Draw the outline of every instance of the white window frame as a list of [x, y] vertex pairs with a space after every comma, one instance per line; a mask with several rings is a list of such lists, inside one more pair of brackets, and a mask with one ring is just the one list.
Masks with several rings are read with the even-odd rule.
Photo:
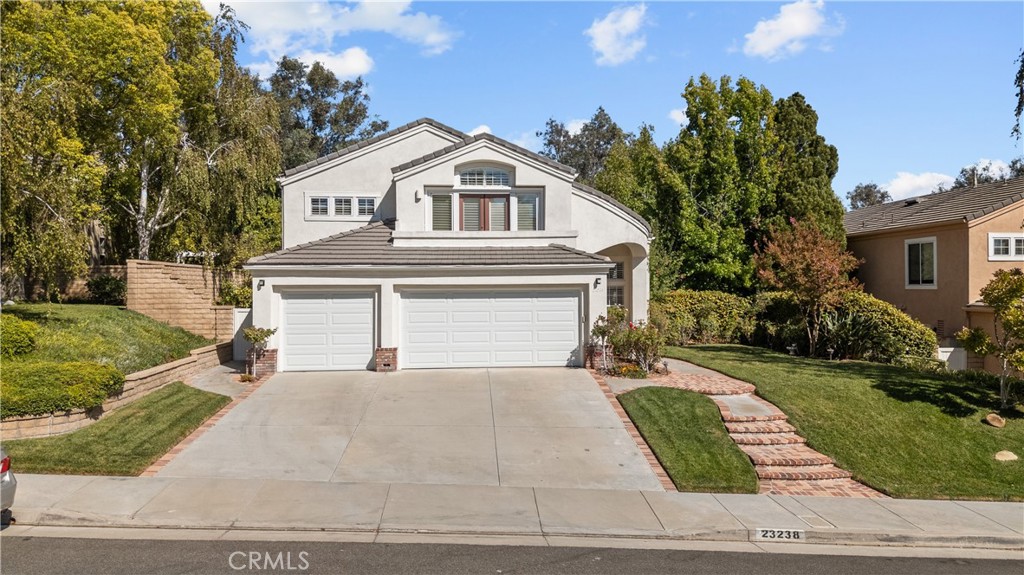
[[[376, 212], [378, 205], [375, 197], [357, 197], [355, 202], [355, 211], [358, 218], [372, 217]], [[371, 211], [367, 214], [362, 213], [363, 206], [361, 205], [365, 201], [371, 201]]]
[[[607, 307], [614, 305], [621, 305], [624, 307], [628, 307], [626, 299], [627, 292], [626, 287], [626, 262], [613, 260], [615, 267], [610, 268], [607, 275], [607, 289], [608, 295], [606, 299], [610, 299], [612, 288], [622, 289], [622, 304], [617, 304], [608, 303]], [[614, 272], [618, 266], [621, 266], [622, 272], [621, 277], [614, 277]]]
[[[937, 241], [935, 236], [907, 239], [904, 242], [903, 257], [903, 265], [906, 289], [925, 289], [932, 290], [937, 289], [938, 283], [938, 276], [937, 272], [939, 256], [937, 246]], [[923, 244], [930, 243], [933, 245], [933, 280], [932, 284], [922, 284], [914, 285], [910, 284], [909, 256], [908, 249], [909, 245], [914, 244]]]
[[[988, 261], [1019, 261], [1024, 262], [1024, 251], [1017, 251], [1016, 246], [1016, 239], [1024, 239], [1024, 233], [1018, 232], [990, 232], [988, 235]], [[1005, 255], [998, 255], [994, 253], [995, 243], [996, 239], [1007, 239], [1009, 242], [1009, 253]]]
[[428, 199], [425, 206], [425, 229], [432, 231], [448, 232], [450, 230], [433, 230], [433, 195], [446, 195], [452, 198], [452, 232], [461, 232], [462, 223], [459, 210], [460, 205], [460, 194], [475, 195], [503, 195], [508, 197], [509, 205], [509, 229], [503, 231], [471, 232], [467, 233], [502, 233], [519, 232], [518, 221], [518, 197], [522, 195], [535, 196], [537, 200], [537, 214], [536, 229], [522, 232], [527, 233], [539, 232], [545, 230], [544, 205], [544, 190], [540, 188], [507, 189], [503, 188], [450, 188], [440, 187], [433, 189], [427, 189], [425, 195]]
[[[506, 167], [491, 165], [478, 165], [462, 166], [456, 170], [453, 184], [454, 188], [468, 190], [505, 190], [510, 191], [514, 186], [514, 170]], [[484, 179], [486, 183], [488, 171], [500, 172], [504, 174], [508, 184], [462, 184], [462, 176], [464, 172], [477, 171], [480, 170], [484, 171]]]
[[[379, 197], [349, 192], [334, 192], [313, 191], [304, 193], [304, 220], [309, 221], [341, 221], [364, 222], [369, 221], [374, 215], [359, 215], [359, 200], [371, 200], [374, 204], [374, 214], [379, 206]], [[312, 211], [312, 202], [313, 198], [327, 198], [327, 215], [314, 215]], [[349, 199], [351, 203], [351, 213], [347, 215], [335, 215], [335, 202], [340, 199]]]

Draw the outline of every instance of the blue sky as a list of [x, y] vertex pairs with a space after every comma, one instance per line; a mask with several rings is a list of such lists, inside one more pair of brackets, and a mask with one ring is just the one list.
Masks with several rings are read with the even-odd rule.
[[[623, 128], [634, 131], [643, 122], [653, 125], [660, 142], [675, 136], [681, 127], [673, 118], [684, 105], [680, 95], [689, 78], [700, 74], [744, 76], [767, 87], [777, 99], [800, 91], [819, 114], [819, 132], [840, 151], [840, 171], [833, 185], [840, 197], [859, 182], [877, 182], [898, 198], [924, 193], [954, 177], [963, 165], [992, 160], [998, 166], [1022, 154], [1021, 144], [1010, 137], [1015, 101], [1015, 60], [1024, 44], [1024, 2], [826, 2], [822, 1], [693, 3], [687, 2], [608, 3], [596, 2], [244, 2], [227, 0], [251, 28], [239, 59], [266, 77], [282, 54], [323, 62], [344, 79], [362, 75], [369, 85], [372, 111], [396, 126], [426, 115], [464, 131], [483, 129], [536, 150], [540, 144], [534, 134], [551, 117], [571, 124], [588, 118], [602, 105]], [[203, 0], [210, 11], [220, 0]]]

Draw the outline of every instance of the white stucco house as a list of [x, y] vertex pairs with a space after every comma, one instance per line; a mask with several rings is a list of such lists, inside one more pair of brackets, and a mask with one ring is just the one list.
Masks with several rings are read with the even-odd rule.
[[253, 276], [253, 325], [278, 329], [267, 345], [279, 371], [394, 369], [509, 366], [581, 366], [592, 323], [612, 303], [626, 306], [634, 319], [646, 319], [649, 293], [648, 254], [652, 228], [641, 217], [603, 193], [575, 182], [575, 170], [489, 134], [468, 135], [430, 119], [421, 119], [286, 172], [279, 180], [282, 191], [282, 250], [251, 259], [245, 267]]

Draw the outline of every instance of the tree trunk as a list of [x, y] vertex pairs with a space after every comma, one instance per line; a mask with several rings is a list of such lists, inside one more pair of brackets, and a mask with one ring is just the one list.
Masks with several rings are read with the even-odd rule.
[[149, 188], [150, 173], [148, 161], [143, 160], [140, 171], [140, 194], [139, 203], [135, 215], [135, 224], [138, 241], [138, 252], [137, 257], [142, 260], [148, 260], [149, 256], [151, 239], [151, 232], [146, 221], [146, 215], [148, 210]]
[[1010, 407], [1009, 390], [1008, 378], [1009, 374], [1009, 364], [1008, 359], [1004, 357], [1002, 360], [1002, 371], [999, 378], [1000, 388], [1001, 409], [1005, 410]]

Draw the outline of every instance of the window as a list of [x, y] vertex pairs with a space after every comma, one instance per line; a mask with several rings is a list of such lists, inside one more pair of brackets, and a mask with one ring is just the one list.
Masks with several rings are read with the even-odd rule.
[[328, 216], [328, 197], [312, 197], [310, 200], [310, 215], [315, 216]]
[[372, 216], [375, 211], [375, 198], [358, 198], [358, 216]]
[[507, 231], [509, 222], [508, 211], [509, 196], [503, 195], [474, 195], [460, 194], [461, 211], [461, 230], [466, 231]]
[[517, 229], [521, 231], [535, 231], [540, 229], [539, 217], [539, 195], [535, 194], [517, 194]]
[[352, 198], [334, 198], [335, 216], [352, 216]]
[[431, 229], [437, 231], [452, 231], [452, 196], [449, 194], [436, 194], [431, 196], [432, 210], [432, 225]]
[[493, 168], [471, 168], [460, 171], [459, 176], [459, 185], [463, 187], [510, 187], [510, 177], [508, 172], [504, 170]]
[[621, 261], [617, 263], [615, 263], [614, 267], [609, 270], [608, 276], [609, 280], [624, 280], [624, 265]]
[[936, 243], [935, 238], [924, 238], [905, 241], [906, 251], [906, 288], [934, 288], [936, 283]]
[[624, 286], [609, 286], [607, 292], [607, 303], [608, 307], [615, 306], [624, 306]]
[[1020, 233], [1003, 232], [1001, 233], [988, 233], [989, 254], [988, 261], [1024, 261], [1024, 233]]

